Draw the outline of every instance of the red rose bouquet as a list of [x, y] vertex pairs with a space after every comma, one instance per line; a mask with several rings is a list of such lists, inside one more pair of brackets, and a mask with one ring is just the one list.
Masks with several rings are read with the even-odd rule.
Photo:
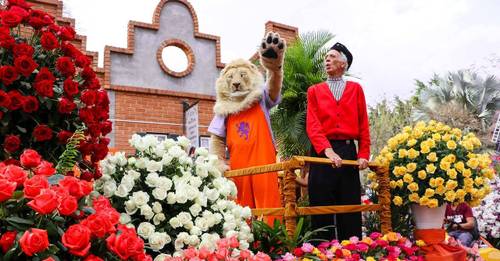
[[75, 37], [75, 30], [70, 26], [60, 26], [55, 23], [53, 17], [44, 11], [32, 9], [24, 0], [10, 0], [0, 11], [0, 147], [0, 160], [18, 157], [24, 148], [33, 148], [49, 161], [55, 163], [65, 149], [65, 144], [77, 129], [85, 129], [84, 137], [78, 147], [79, 155], [77, 162], [82, 172], [82, 178], [88, 180], [99, 177], [101, 173], [97, 172], [97, 162], [105, 157], [108, 151], [109, 140], [104, 136], [111, 131], [111, 123], [109, 119], [109, 101], [106, 91], [102, 89], [99, 81], [91, 66], [90, 59], [70, 43]]
[[152, 260], [145, 253], [143, 240], [136, 234], [135, 229], [119, 225], [120, 214], [112, 207], [108, 199], [102, 196], [92, 200], [90, 196], [93, 186], [92, 182], [79, 179], [75, 177], [56, 174], [52, 164], [46, 161], [34, 150], [28, 149], [21, 154], [19, 165], [0, 163], [0, 260], [80, 260]]

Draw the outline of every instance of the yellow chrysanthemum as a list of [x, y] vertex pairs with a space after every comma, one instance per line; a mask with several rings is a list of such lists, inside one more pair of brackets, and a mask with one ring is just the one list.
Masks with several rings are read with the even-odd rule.
[[426, 172], [432, 174], [435, 172], [436, 168], [437, 167], [433, 164], [427, 164], [426, 167]]
[[417, 164], [415, 163], [408, 163], [406, 166], [406, 171], [409, 173], [411, 173], [415, 171], [417, 166]]
[[427, 175], [427, 174], [425, 170], [422, 170], [418, 171], [418, 178], [422, 180], [426, 179]]
[[403, 201], [402, 202], [402, 198], [398, 196], [395, 196], [393, 199], [393, 203], [397, 206], [401, 206]]
[[411, 183], [407, 186], [408, 190], [410, 190], [412, 192], [418, 191], [419, 187], [417, 183], [413, 182]]
[[432, 162], [436, 162], [438, 160], [437, 155], [435, 152], [432, 152], [428, 154], [426, 158], [428, 158], [426, 159]]

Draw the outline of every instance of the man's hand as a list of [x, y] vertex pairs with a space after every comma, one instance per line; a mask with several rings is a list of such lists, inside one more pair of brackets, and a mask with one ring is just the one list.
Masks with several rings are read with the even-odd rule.
[[342, 159], [339, 155], [334, 152], [332, 148], [328, 148], [326, 149], [325, 150], [325, 154], [332, 162], [333, 167], [341, 167], [342, 165]]
[[359, 158], [358, 161], [360, 171], [361, 170], [366, 169], [368, 166], [368, 160], [363, 158]]

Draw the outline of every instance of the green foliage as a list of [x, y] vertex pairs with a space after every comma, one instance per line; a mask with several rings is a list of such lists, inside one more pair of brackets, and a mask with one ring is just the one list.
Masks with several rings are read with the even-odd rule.
[[85, 139], [84, 132], [85, 128], [80, 126], [77, 129], [68, 141], [68, 142], [64, 151], [59, 157], [59, 159], [56, 168], [57, 173], [64, 174], [72, 170], [76, 163], [76, 162], [80, 160], [80, 152], [78, 149], [80, 142]]
[[307, 91], [308, 87], [323, 81], [326, 77], [323, 67], [323, 60], [325, 55], [328, 50], [325, 46], [329, 41], [333, 39], [334, 35], [326, 31], [319, 31], [315, 32], [309, 32], [304, 34], [287, 48], [284, 64], [284, 75], [281, 104], [271, 112], [272, 126], [278, 145], [281, 156], [287, 158], [293, 155], [306, 155], [311, 146], [305, 128], [307, 97]]

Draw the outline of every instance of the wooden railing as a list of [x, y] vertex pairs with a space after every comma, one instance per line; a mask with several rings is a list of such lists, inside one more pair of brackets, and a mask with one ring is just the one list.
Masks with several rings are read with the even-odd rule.
[[[295, 156], [290, 160], [278, 163], [228, 171], [224, 175], [229, 178], [243, 176], [253, 175], [271, 172], [284, 171], [284, 177], [282, 191], [284, 198], [284, 207], [278, 208], [266, 208], [252, 209], [252, 214], [256, 216], [267, 216], [271, 215], [278, 216], [283, 216], [288, 235], [292, 235], [296, 227], [296, 220], [297, 216], [346, 213], [369, 211], [378, 211], [380, 215], [381, 228], [381, 232], [385, 234], [391, 230], [391, 213], [390, 208], [391, 200], [389, 184], [389, 174], [387, 168], [383, 168], [373, 163], [369, 163], [370, 169], [374, 171], [377, 175], [379, 187], [378, 204], [368, 205], [344, 205], [326, 206], [304, 207], [297, 207], [296, 190], [296, 179], [295, 170], [303, 168], [306, 163], [319, 164], [332, 164], [330, 159], [301, 156]], [[358, 166], [357, 161], [347, 160], [343, 160], [341, 165], [350, 166]]]

